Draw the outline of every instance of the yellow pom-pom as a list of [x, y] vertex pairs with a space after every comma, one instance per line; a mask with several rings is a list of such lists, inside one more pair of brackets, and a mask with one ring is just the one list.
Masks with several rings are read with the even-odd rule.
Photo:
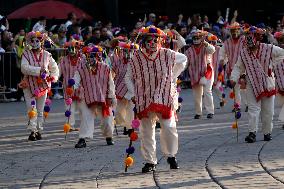
[[68, 133], [69, 132], [71, 128], [70, 124], [66, 123], [66, 125], [65, 123], [63, 129], [65, 133]]
[[177, 86], [178, 85], [182, 83], [182, 80], [177, 80], [176, 84], [177, 82]]
[[37, 114], [37, 112], [33, 110], [31, 110], [28, 114], [28, 115], [30, 119], [35, 117]]
[[238, 127], [236, 122], [235, 121], [232, 125], [232, 129], [237, 129], [237, 127]]
[[48, 116], [48, 112], [44, 112], [43, 114], [46, 119]]
[[129, 158], [128, 156], [125, 160], [125, 165], [128, 166], [132, 166], [134, 162], [133, 158], [129, 156]]
[[41, 36], [41, 32], [37, 31], [35, 32], [36, 36], [36, 37], [40, 37]]

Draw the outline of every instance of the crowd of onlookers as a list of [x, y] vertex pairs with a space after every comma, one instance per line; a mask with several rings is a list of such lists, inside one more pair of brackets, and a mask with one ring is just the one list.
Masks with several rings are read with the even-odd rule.
[[[16, 91], [17, 83], [20, 79], [21, 75], [20, 70], [20, 59], [25, 46], [25, 35], [30, 31], [34, 31], [47, 32], [49, 37], [53, 43], [48, 42], [45, 44], [45, 48], [52, 49], [59, 49], [64, 47], [65, 42], [70, 40], [72, 38], [80, 39], [86, 44], [92, 43], [108, 47], [109, 41], [116, 36], [121, 35], [130, 35], [143, 26], [154, 25], [162, 29], [175, 29], [179, 34], [185, 38], [187, 43], [191, 44], [191, 37], [190, 32], [195, 29], [202, 29], [214, 34], [222, 41], [229, 37], [229, 32], [225, 27], [232, 22], [237, 21], [242, 25], [247, 23], [243, 20], [239, 20], [237, 11], [233, 12], [233, 17], [228, 20], [222, 16], [221, 12], [218, 11], [215, 18], [211, 20], [205, 15], [195, 14], [186, 18], [180, 13], [173, 22], [168, 16], [161, 16], [157, 17], [153, 12], [143, 18], [138, 19], [132, 29], [126, 29], [126, 27], [114, 27], [111, 22], [102, 23], [101, 21], [93, 22], [95, 23], [89, 25], [84, 23], [84, 17], [78, 19], [75, 13], [69, 13], [66, 20], [60, 24], [53, 25], [52, 20], [48, 20], [44, 17], [40, 17], [37, 22], [33, 25], [31, 19], [27, 19], [20, 30], [15, 35], [10, 31], [9, 22], [6, 17], [0, 16], [0, 53], [2, 53], [0, 57], [0, 63], [3, 64], [3, 59], [5, 60], [4, 65], [8, 60], [13, 62], [12, 68], [16, 77], [12, 77], [13, 81], [11, 82], [10, 91]], [[266, 29], [265, 42], [274, 43], [273, 33], [277, 31], [284, 30], [284, 16], [282, 20], [277, 20], [273, 27], [264, 23], [259, 23], [255, 26]], [[9, 78], [5, 76], [0, 77], [0, 89]], [[22, 95], [19, 94], [10, 99], [15, 100], [21, 100]], [[55, 98], [61, 99], [63, 97], [57, 92], [55, 92]], [[4, 56], [3, 52], [13, 52], [13, 54], [6, 55]], [[52, 27], [47, 28], [47, 22], [51, 22], [48, 24]], [[9, 73], [6, 67], [5, 74]]]

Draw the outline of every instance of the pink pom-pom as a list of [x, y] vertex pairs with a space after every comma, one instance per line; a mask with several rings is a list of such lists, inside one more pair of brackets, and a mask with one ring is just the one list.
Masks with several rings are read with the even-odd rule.
[[222, 93], [224, 90], [225, 89], [221, 86], [220, 85], [219, 89]]
[[132, 122], [132, 128], [135, 128], [133, 129], [139, 128], [140, 125], [140, 121], [138, 119], [134, 119]]
[[72, 103], [72, 98], [69, 98], [65, 100], [66, 105], [71, 105]]
[[240, 108], [240, 104], [239, 103], [235, 103], [234, 106], [235, 110], [236, 109]]
[[39, 88], [38, 90], [37, 88], [34, 92], [34, 93], [35, 96], [39, 96], [40, 92]]
[[50, 106], [52, 102], [51, 100], [47, 98], [45, 102], [45, 105]]
[[181, 88], [179, 87], [177, 87], [177, 92], [180, 93], [181, 92]]

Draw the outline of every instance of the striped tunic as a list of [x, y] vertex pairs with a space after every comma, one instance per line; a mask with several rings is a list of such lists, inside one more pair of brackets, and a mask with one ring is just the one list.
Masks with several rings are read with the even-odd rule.
[[124, 80], [126, 72], [127, 72], [127, 62], [125, 61], [123, 56], [121, 55], [114, 54], [114, 55], [110, 57], [112, 65], [112, 68], [115, 73], [114, 84], [115, 82], [115, 87], [116, 91], [115, 92], [118, 99], [122, 99], [124, 97], [128, 90]]
[[197, 51], [193, 46], [186, 50], [185, 55], [187, 56], [188, 60], [188, 69], [190, 77], [191, 85], [193, 87], [196, 85], [198, 85], [201, 78], [201, 77], [205, 75], [207, 68], [208, 58], [210, 58], [212, 56], [206, 53], [206, 49], [203, 45], [199, 51]]
[[84, 96], [85, 101], [87, 105], [90, 105], [94, 103], [97, 104], [105, 104], [108, 93], [109, 85], [109, 79], [110, 69], [108, 65], [104, 63], [99, 62], [98, 64], [97, 62], [97, 71], [95, 75], [90, 69], [88, 69], [86, 64], [85, 63], [84, 59], [83, 58], [78, 67], [78, 71], [80, 75], [81, 81], [81, 85], [83, 86]]
[[129, 63], [132, 71], [133, 76], [134, 88], [134, 94], [136, 101], [136, 107], [139, 118], [146, 117], [149, 111], [161, 113], [164, 119], [168, 119], [172, 116], [171, 113], [173, 108], [172, 79], [173, 81], [172, 75], [173, 67], [175, 60], [175, 52], [168, 49], [161, 48], [154, 59], [150, 59], [141, 51], [136, 52], [132, 58]]
[[247, 48], [242, 48], [241, 52], [240, 53], [240, 57], [242, 61], [244, 64], [246, 70], [247, 76], [252, 86], [254, 94], [258, 102], [262, 97], [268, 97], [272, 96], [276, 94], [276, 90], [268, 90], [267, 80], [268, 76], [272, 76], [272, 68], [271, 70], [272, 62], [272, 55], [273, 45], [261, 43], [258, 51], [255, 55], [249, 52], [248, 52]]
[[284, 59], [282, 62], [275, 65], [274, 68], [275, 75], [276, 81], [276, 88], [277, 86], [278, 93], [284, 96]]
[[228, 60], [227, 66], [226, 68], [226, 72], [230, 77], [233, 68], [237, 61], [241, 48], [243, 43], [244, 37], [240, 37], [237, 41], [231, 38], [227, 39], [224, 43], [225, 53], [227, 54]]
[[[39, 59], [37, 59], [36, 54], [32, 53], [34, 52], [30, 50], [25, 50], [27, 51], [24, 51], [23, 55], [26, 59], [28, 62], [30, 66], [41, 67], [48, 69], [48, 68], [50, 61], [51, 54], [43, 49], [40, 53]], [[42, 82], [38, 82], [39, 79], [40, 81], [40, 76], [33, 76], [29, 75], [26, 77], [29, 84], [30, 89], [32, 94], [36, 97], [40, 97], [44, 95], [49, 89], [50, 91], [51, 84], [52, 83], [45, 80], [42, 80]], [[36, 92], [34, 91], [39, 91], [39, 95], [35, 95]]]
[[[80, 56], [76, 65], [72, 65], [70, 61], [70, 57], [68, 55], [64, 57], [61, 60], [60, 65], [59, 63], [60, 69], [61, 74], [62, 72], [63, 78], [63, 82], [64, 94], [64, 98], [67, 99], [68, 97], [68, 95], [66, 93], [66, 89], [68, 86], [68, 80], [74, 77], [75, 71], [79, 69], [78, 68], [79, 62], [80, 62], [82, 57]], [[82, 98], [83, 94], [83, 89], [80, 85], [80, 87], [74, 91], [74, 95], [72, 97], [73, 100], [79, 100]]]
[[216, 85], [218, 80], [218, 70], [220, 59], [219, 53], [221, 48], [222, 47], [216, 46], [215, 47], [215, 51], [213, 55], [212, 56], [212, 65], [214, 72], [214, 85]]

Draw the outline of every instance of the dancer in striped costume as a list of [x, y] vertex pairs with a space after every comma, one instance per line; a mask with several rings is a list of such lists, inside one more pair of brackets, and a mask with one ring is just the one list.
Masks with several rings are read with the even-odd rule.
[[51, 81], [56, 82], [58, 78], [59, 74], [59, 70], [57, 64], [50, 53], [46, 51], [42, 48], [44, 41], [47, 35], [39, 32], [29, 32], [28, 35], [28, 41], [31, 46], [32, 50], [25, 50], [22, 57], [21, 64], [21, 70], [24, 75], [24, 79], [27, 84], [23, 90], [27, 108], [29, 112], [35, 105], [36, 116], [31, 116], [29, 123], [28, 128], [31, 132], [28, 139], [32, 141], [39, 140], [41, 139], [41, 133], [39, 132], [43, 130], [43, 112], [45, 101], [47, 97], [47, 93], [50, 89], [51, 85]]
[[173, 81], [184, 69], [186, 65], [186, 56], [182, 54], [169, 49], [161, 48], [161, 37], [165, 35], [162, 30], [153, 26], [149, 26], [149, 27], [141, 29], [142, 41], [142, 47], [141, 51], [137, 51], [129, 62], [125, 79], [128, 89], [132, 93], [131, 98], [135, 103], [138, 118], [141, 120], [141, 125], [140, 129], [141, 135], [141, 146], [142, 154], [146, 162], [145, 166], [141, 169], [143, 173], [153, 171], [157, 162], [156, 153], [155, 126], [156, 121], [159, 121], [161, 125], [161, 149], [164, 155], [166, 156], [171, 169], [179, 169], [175, 156], [178, 149], [178, 135], [176, 125], [175, 112], [173, 108], [173, 95], [176, 90], [172, 85]]
[[212, 55], [215, 51], [215, 47], [207, 42], [206, 43], [205, 38], [206, 33], [200, 30], [193, 30], [192, 33], [193, 44], [185, 53], [188, 59], [188, 67], [190, 78], [191, 84], [193, 91], [195, 103], [195, 110], [196, 114], [194, 119], [200, 119], [202, 112], [202, 97], [204, 94], [204, 102], [207, 113], [207, 118], [209, 119], [213, 118], [214, 112], [214, 107], [212, 91], [212, 87], [214, 79], [214, 73], [212, 65]]
[[93, 139], [94, 127], [94, 118], [98, 117], [101, 121], [103, 135], [106, 139], [107, 145], [113, 145], [113, 139], [112, 139], [114, 127], [113, 122], [112, 106], [114, 105], [115, 97], [115, 87], [110, 68], [103, 60], [102, 53], [104, 52], [100, 46], [85, 46], [82, 50], [86, 57], [82, 59], [74, 76], [75, 84], [75, 90], [80, 86], [82, 86], [84, 90], [84, 109], [89, 108], [90, 113], [86, 113], [87, 117], [82, 119], [87, 119], [88, 124], [81, 124], [79, 135], [79, 140], [75, 147], [75, 148], [79, 148], [86, 147], [86, 138]]
[[[226, 73], [227, 79], [229, 79], [233, 68], [238, 58], [242, 45], [244, 37], [240, 35], [240, 32], [241, 28], [239, 24], [240, 23], [234, 22], [228, 27], [230, 30], [231, 36], [232, 37], [224, 41], [224, 44], [220, 50], [220, 66], [222, 66], [223, 67], [226, 63]], [[247, 102], [246, 97], [245, 90], [241, 90], [239, 82], [238, 82], [234, 89], [236, 98], [236, 102], [241, 105], [241, 100], [243, 100], [247, 111]], [[232, 110], [235, 111], [235, 109]]]
[[[274, 66], [275, 75], [276, 79], [276, 85], [278, 93], [277, 98], [278, 96], [278, 104], [282, 105], [281, 111], [280, 112], [279, 117], [278, 119], [283, 122], [284, 122], [284, 62], [280, 62]], [[284, 49], [284, 32], [276, 32], [274, 36], [278, 43], [278, 46]], [[282, 126], [283, 130], [284, 128], [284, 123]]]
[[116, 48], [115, 49], [113, 56], [109, 57], [112, 65], [112, 69], [115, 75], [114, 80], [116, 91], [117, 104], [115, 113], [115, 120], [117, 125], [124, 126], [124, 130], [123, 134], [126, 135], [128, 134], [128, 130], [132, 128], [131, 124], [133, 119], [134, 119], [134, 110], [133, 112], [134, 105], [132, 101], [125, 98], [125, 97], [130, 95], [124, 80], [127, 69], [127, 64], [129, 60], [133, 50], [137, 50], [138, 49], [138, 45], [131, 44], [129, 41], [127, 44], [126, 40], [121, 37], [118, 37], [112, 41], [112, 46]]
[[245, 142], [252, 143], [256, 141], [256, 134], [258, 127], [259, 117], [261, 117], [262, 123], [262, 131], [264, 135], [264, 140], [268, 141], [272, 139], [271, 135], [272, 131], [273, 125], [272, 121], [274, 112], [274, 96], [276, 93], [273, 69], [273, 65], [278, 62], [283, 61], [284, 57], [284, 50], [276, 46], [270, 44], [266, 44], [256, 41], [255, 35], [256, 27], [251, 27], [247, 29], [247, 32], [244, 45], [243, 45], [237, 62], [233, 69], [231, 76], [231, 85], [234, 86], [238, 81], [242, 73], [246, 72], [247, 86], [248, 109], [249, 117], [249, 135], [245, 138]]
[[[66, 90], [69, 84], [68, 82], [69, 80], [70, 79], [74, 77], [75, 71], [77, 71], [79, 63], [83, 57], [81, 56], [83, 56], [80, 51], [80, 48], [82, 44], [82, 42], [76, 40], [72, 40], [72, 41], [65, 43], [65, 48], [67, 48], [67, 50], [68, 54], [64, 57], [62, 58], [60, 63], [59, 65], [60, 73], [63, 77], [63, 81], [64, 97], [65, 100], [69, 98], [71, 96], [67, 95]], [[75, 114], [76, 110], [79, 110], [80, 114], [81, 125], [84, 121], [83, 119], [85, 116], [81, 113], [85, 113], [82, 111], [80, 107], [83, 106], [79, 103], [83, 103], [85, 102], [80, 100], [82, 100], [83, 93], [83, 89], [84, 88], [80, 87], [76, 90], [75, 90], [71, 97], [73, 99], [72, 100], [71, 109], [70, 111], [72, 112], [69, 118], [71, 127], [71, 130], [76, 130], [75, 127]], [[67, 109], [68, 109], [70, 105], [65, 104], [66, 108]]]

